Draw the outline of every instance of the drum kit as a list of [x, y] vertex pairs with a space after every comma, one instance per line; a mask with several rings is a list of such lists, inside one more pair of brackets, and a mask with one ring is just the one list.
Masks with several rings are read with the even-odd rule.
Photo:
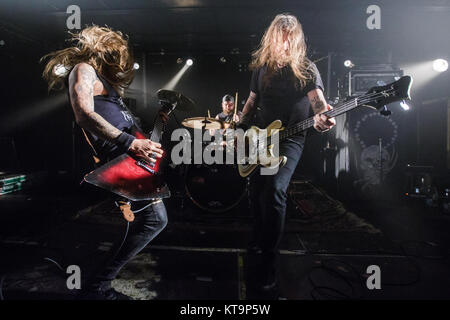
[[[237, 206], [248, 194], [248, 189], [249, 180], [240, 176], [236, 165], [232, 164], [183, 164], [182, 171], [184, 192], [187, 197], [192, 201], [194, 205], [205, 211], [212, 213], [220, 213], [228, 211]], [[226, 134], [226, 129], [230, 128], [234, 128], [235, 122], [228, 123], [211, 117], [208, 112], [208, 117], [194, 117], [185, 119], [180, 123], [186, 128], [197, 130], [202, 130], [202, 137], [205, 130], [219, 130], [222, 134]], [[175, 106], [178, 110], [187, 111], [191, 111], [195, 109], [195, 104], [192, 100], [178, 92], [167, 90], [159, 90], [157, 96], [161, 103], [169, 103]]]

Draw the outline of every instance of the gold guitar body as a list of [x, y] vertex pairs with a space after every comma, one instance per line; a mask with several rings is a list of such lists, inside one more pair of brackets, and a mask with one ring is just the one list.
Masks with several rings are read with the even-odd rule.
[[[256, 169], [260, 166], [273, 169], [284, 166], [287, 160], [286, 156], [275, 156], [273, 150], [275, 145], [271, 144], [267, 146], [262, 146], [263, 150], [259, 151], [264, 153], [265, 157], [264, 162], [260, 162], [260, 157], [258, 157], [256, 163], [252, 163], [238, 164], [238, 170], [241, 177], [246, 177], [250, 175]], [[268, 137], [272, 135], [275, 132], [283, 130], [282, 123], [280, 120], [276, 120], [269, 124], [266, 128]], [[253, 125], [250, 129], [254, 130], [247, 130], [246, 135], [248, 138], [249, 143], [254, 143], [258, 141], [257, 137], [261, 129]]]

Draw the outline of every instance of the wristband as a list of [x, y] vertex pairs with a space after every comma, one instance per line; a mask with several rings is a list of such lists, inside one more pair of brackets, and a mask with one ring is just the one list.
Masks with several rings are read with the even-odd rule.
[[236, 125], [236, 128], [240, 128], [244, 130], [245, 131], [249, 128], [249, 124], [251, 119], [251, 117], [248, 113], [241, 118], [241, 122], [240, 120]]
[[134, 136], [129, 134], [125, 132], [122, 132], [114, 141], [120, 150], [124, 153], [128, 151], [131, 145], [135, 138]]

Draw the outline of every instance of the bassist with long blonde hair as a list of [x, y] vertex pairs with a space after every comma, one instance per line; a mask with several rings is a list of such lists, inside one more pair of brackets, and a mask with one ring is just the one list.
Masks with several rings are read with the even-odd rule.
[[[331, 108], [324, 97], [322, 80], [316, 66], [306, 56], [306, 45], [302, 27], [296, 17], [288, 14], [279, 14], [274, 19], [264, 34], [259, 47], [253, 54], [253, 59], [251, 65], [253, 72], [250, 87], [250, 93], [243, 110], [243, 118], [238, 126], [247, 127], [251, 116], [258, 105], [259, 119], [262, 119], [261, 127], [267, 127], [273, 120], [281, 120], [286, 127], [307, 118], [311, 106], [314, 113], [314, 128], [318, 131], [323, 132], [328, 130], [335, 125], [335, 120], [322, 114]], [[275, 287], [276, 279], [278, 248], [284, 229], [288, 185], [300, 159], [304, 146], [306, 134], [300, 133], [280, 143], [280, 155], [286, 157], [287, 161], [274, 175], [262, 175], [256, 172], [251, 179], [251, 196], [252, 210], [255, 216], [254, 240], [249, 249], [262, 249], [262, 263], [259, 286], [263, 290], [269, 290]]]

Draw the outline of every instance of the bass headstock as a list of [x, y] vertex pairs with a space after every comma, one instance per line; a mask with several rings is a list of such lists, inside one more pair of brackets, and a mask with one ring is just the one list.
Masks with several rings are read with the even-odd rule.
[[410, 100], [410, 91], [413, 80], [411, 76], [403, 76], [398, 80], [384, 86], [379, 86], [371, 88], [367, 93], [367, 94], [358, 99], [361, 104], [368, 105], [378, 109], [382, 108], [386, 105], [390, 103], [405, 100]]

